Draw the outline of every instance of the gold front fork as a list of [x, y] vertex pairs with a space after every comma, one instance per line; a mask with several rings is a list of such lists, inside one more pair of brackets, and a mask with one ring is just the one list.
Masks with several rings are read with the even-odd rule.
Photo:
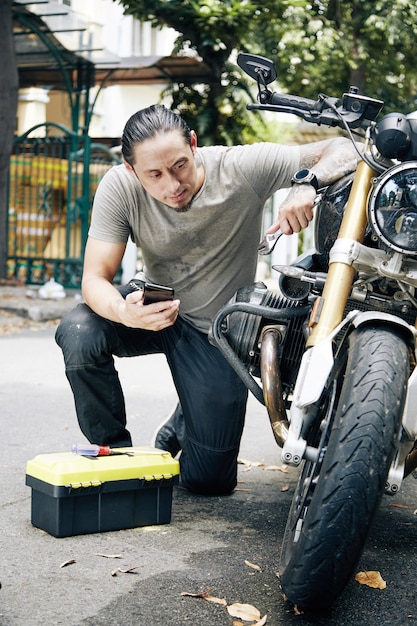
[[[330, 263], [328, 274], [322, 296], [317, 302], [320, 310], [313, 311], [312, 330], [306, 344], [309, 348], [319, 343], [327, 337], [342, 320], [347, 300], [351, 291], [355, 270], [350, 264], [338, 261]], [[367, 201], [372, 179], [377, 174], [362, 160], [358, 165], [341, 225], [338, 238], [344, 238], [362, 242], [367, 224]]]

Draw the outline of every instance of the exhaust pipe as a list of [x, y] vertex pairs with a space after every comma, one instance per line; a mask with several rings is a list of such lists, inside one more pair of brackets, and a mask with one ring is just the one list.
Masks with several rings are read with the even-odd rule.
[[280, 447], [283, 447], [287, 437], [289, 428], [286, 411], [284, 404], [278, 359], [278, 346], [281, 337], [278, 329], [273, 327], [266, 327], [263, 332], [261, 340], [260, 359], [260, 368], [263, 391], [264, 398], [274, 436], [277, 443]]
[[417, 467], [417, 444], [415, 443], [413, 448], [412, 449], [408, 454], [405, 460], [404, 471], [404, 478], [406, 477], [414, 471]]

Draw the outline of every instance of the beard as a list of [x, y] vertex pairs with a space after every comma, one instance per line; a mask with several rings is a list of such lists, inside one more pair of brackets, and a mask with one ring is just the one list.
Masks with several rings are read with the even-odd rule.
[[185, 213], [189, 211], [192, 207], [193, 202], [194, 198], [192, 198], [188, 203], [183, 206], [178, 207], [174, 207], [166, 204], [167, 207], [173, 210], [178, 213]]
[[191, 209], [192, 205], [192, 201], [190, 201], [190, 202], [182, 207], [170, 207], [173, 208], [178, 213], [183, 213], [187, 212]]

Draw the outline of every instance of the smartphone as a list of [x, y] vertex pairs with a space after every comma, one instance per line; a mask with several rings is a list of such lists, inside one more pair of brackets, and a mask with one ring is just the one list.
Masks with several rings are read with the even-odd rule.
[[174, 299], [174, 288], [164, 286], [149, 282], [145, 282], [143, 290], [144, 292], [144, 305], [156, 302], [172, 300]]

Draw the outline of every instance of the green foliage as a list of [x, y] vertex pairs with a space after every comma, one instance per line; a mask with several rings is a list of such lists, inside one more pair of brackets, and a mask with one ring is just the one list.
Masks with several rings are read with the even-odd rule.
[[320, 92], [337, 97], [354, 84], [361, 92], [386, 101], [384, 112], [395, 110], [408, 112], [417, 107], [417, 67], [414, 60], [417, 37], [417, 3], [412, 0], [153, 0], [119, 0], [126, 12], [143, 21], [151, 21], [155, 27], [169, 26], [179, 32], [173, 53], [195, 53], [212, 69], [212, 79], [205, 85], [175, 84], [168, 88], [175, 108], [180, 111], [199, 135], [202, 143], [233, 143], [271, 137], [271, 127], [262, 117], [246, 110], [247, 102], [254, 99], [254, 84], [243, 77], [233, 61], [238, 51], [254, 52], [271, 58], [276, 62], [279, 74], [277, 89], [315, 99]]
[[283, 22], [271, 21], [255, 39], [263, 44], [256, 46], [259, 53], [276, 58], [280, 84], [290, 92], [313, 98], [320, 92], [339, 96], [352, 85], [356, 85], [362, 93], [385, 100], [384, 112], [395, 110], [408, 112], [417, 106], [417, 68], [415, 62], [415, 43], [417, 39], [417, 5], [414, 0], [330, 0], [326, 1], [314, 0], [306, 7], [288, 7], [283, 16]]
[[[201, 143], [208, 144], [221, 142], [229, 145], [243, 142], [245, 138], [252, 137], [258, 132], [258, 140], [269, 133], [261, 117], [246, 110], [246, 104], [256, 96], [250, 94], [248, 83], [239, 70], [236, 64], [229, 61], [236, 49], [250, 34], [255, 24], [271, 18], [271, 10], [276, 16], [280, 5], [287, 6], [288, 2], [239, 0], [120, 0], [126, 12], [143, 21], [149, 21], [156, 27], [169, 26], [179, 33], [173, 53], [195, 53], [205, 62], [212, 72], [212, 79], [204, 85], [184, 83], [171, 85], [164, 95], [169, 94], [173, 100], [173, 107], [179, 111], [199, 135]], [[253, 89], [253, 81], [249, 82]]]
[[[190, 127], [196, 130], [200, 143], [206, 145], [221, 142], [227, 145], [233, 145], [242, 141], [242, 129], [250, 128], [255, 116], [251, 115], [246, 109], [246, 103], [252, 100], [245, 82], [235, 66], [226, 62], [221, 78], [221, 89], [213, 89], [213, 83], [204, 85], [198, 84], [175, 83], [166, 89], [162, 97], [169, 95], [172, 99], [172, 107], [182, 115]], [[260, 126], [262, 129], [262, 122], [257, 115]]]

